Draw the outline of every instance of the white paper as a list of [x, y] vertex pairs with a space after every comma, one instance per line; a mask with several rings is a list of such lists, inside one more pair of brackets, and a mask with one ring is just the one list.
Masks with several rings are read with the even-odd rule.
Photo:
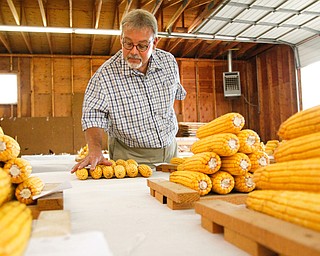
[[30, 238], [28, 246], [24, 255], [27, 256], [71, 256], [69, 255], [86, 256], [90, 255], [99, 256], [112, 256], [112, 253], [106, 241], [102, 232], [94, 231], [75, 234], [64, 236], [49, 237], [35, 238]]
[[66, 189], [68, 189], [72, 187], [71, 183], [69, 181], [65, 181], [65, 182], [58, 184], [57, 186], [50, 190], [43, 191], [39, 194], [32, 197], [33, 199], [34, 200], [35, 200], [44, 196], [57, 192], [62, 191]]

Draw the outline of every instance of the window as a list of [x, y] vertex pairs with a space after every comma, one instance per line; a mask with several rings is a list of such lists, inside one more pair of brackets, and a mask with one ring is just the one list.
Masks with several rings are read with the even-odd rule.
[[0, 74], [0, 104], [17, 104], [18, 100], [18, 87], [17, 74]]
[[317, 62], [302, 68], [301, 71], [302, 96], [303, 111], [304, 110], [313, 107], [320, 104], [319, 97], [319, 90], [320, 86], [319, 82], [319, 78], [320, 62]]

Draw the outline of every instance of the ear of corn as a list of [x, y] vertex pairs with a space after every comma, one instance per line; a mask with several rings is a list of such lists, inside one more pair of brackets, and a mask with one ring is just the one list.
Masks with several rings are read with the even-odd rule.
[[183, 162], [183, 163], [179, 165], [179, 170], [192, 171], [196, 171], [201, 172], [207, 174], [212, 174], [216, 172], [220, 169], [221, 165], [221, 159], [219, 155], [213, 152], [204, 152], [196, 154], [195, 154], [190, 157]]
[[115, 161], [116, 165], [121, 165], [125, 167], [126, 167], [127, 163], [127, 161], [122, 159], [119, 159]]
[[5, 202], [7, 201], [10, 195], [11, 189], [11, 179], [8, 173], [6, 172], [1, 168], [0, 169], [0, 206]]
[[257, 169], [261, 167], [264, 167], [270, 164], [270, 160], [266, 152], [260, 151], [255, 151], [255, 152], [248, 154], [247, 154], [250, 160], [251, 166], [250, 172], [254, 172]]
[[141, 176], [142, 175], [143, 177], [147, 177], [145, 178], [152, 176], [153, 172], [150, 166], [149, 166], [145, 164], [142, 164], [138, 166], [138, 170]]
[[15, 184], [18, 184], [22, 182], [28, 178], [31, 175], [32, 171], [32, 167], [30, 163], [26, 160], [21, 158], [14, 158], [12, 159], [7, 161], [5, 164], [3, 169], [11, 176], [11, 182]]
[[102, 167], [103, 175], [106, 179], [111, 179], [114, 175], [114, 170], [112, 166], [107, 166], [105, 165]]
[[124, 166], [122, 165], [117, 165], [112, 169], [114, 169], [114, 173], [116, 178], [124, 178], [126, 175], [126, 170]]
[[176, 171], [171, 173], [170, 172], [169, 180], [176, 183], [180, 184], [195, 190], [199, 192], [200, 196], [206, 195], [207, 194], [211, 191], [212, 185], [212, 184], [211, 180], [209, 176], [203, 173], [191, 171]]
[[102, 165], [97, 165], [94, 170], [90, 170], [89, 168], [89, 173], [92, 178], [95, 179], [100, 179], [102, 177], [103, 167]]
[[110, 166], [115, 167], [117, 165], [115, 161], [111, 159], [106, 160], [111, 163], [113, 164]]
[[128, 163], [126, 167], [125, 166], [127, 176], [133, 178], [137, 176], [139, 172], [138, 171], [138, 166], [133, 163]]
[[24, 204], [17, 201], [11, 201], [6, 203], [0, 207], [0, 244], [0, 255], [23, 255], [28, 243], [30, 237], [32, 226], [32, 214], [30, 209]]
[[318, 231], [320, 231], [320, 214], [319, 210], [320, 200], [320, 193], [316, 193], [301, 191], [256, 190], [249, 193], [246, 202], [246, 206], [251, 209], [258, 211], [283, 220], [293, 223]]
[[0, 135], [4, 135], [4, 133], [2, 127], [0, 125]]
[[230, 173], [223, 171], [219, 171], [209, 176], [212, 182], [212, 191], [219, 194], [227, 194], [231, 192], [234, 187], [234, 178]]
[[245, 119], [244, 118], [241, 114], [237, 113], [228, 113], [214, 119], [210, 122], [198, 128], [196, 132], [196, 136], [199, 138], [203, 138], [214, 134], [223, 133], [238, 133], [243, 127], [245, 123]]
[[34, 203], [33, 196], [40, 194], [43, 189], [44, 185], [43, 181], [38, 177], [36, 176], [32, 176], [34, 177], [29, 177], [29, 178], [18, 185], [15, 192], [15, 195], [18, 201], [20, 202], [28, 205]]
[[88, 154], [89, 152], [88, 148], [88, 144], [87, 144], [81, 148], [77, 153], [76, 159], [74, 160], [79, 161], [80, 161], [85, 158]]
[[125, 161], [129, 164], [135, 164], [133, 165], [138, 166], [139, 165], [137, 161], [133, 159], [129, 159]]
[[296, 113], [290, 117], [280, 125], [278, 132], [278, 134], [282, 139], [287, 140], [296, 138], [302, 136], [318, 132], [320, 129], [320, 105], [313, 107]]
[[86, 168], [82, 168], [82, 169], [77, 170], [75, 173], [78, 179], [81, 180], [86, 180], [88, 177], [88, 170]]
[[14, 158], [17, 158], [20, 153], [20, 147], [17, 141], [11, 137], [6, 135], [0, 134], [0, 161], [6, 162], [7, 161]]
[[276, 162], [283, 162], [293, 160], [306, 159], [318, 157], [320, 156], [320, 132], [315, 133], [302, 136], [298, 137], [294, 139], [283, 141], [277, 148], [274, 153], [274, 157]]
[[271, 164], [265, 167], [257, 169], [253, 176], [257, 189], [287, 190], [298, 190], [320, 192], [320, 158], [315, 158], [307, 160], [298, 160]]
[[217, 134], [206, 137], [198, 140], [191, 145], [191, 151], [195, 154], [205, 152], [214, 152], [218, 154], [220, 156], [230, 156], [236, 153], [238, 150], [240, 146], [238, 137], [234, 134], [230, 133], [219, 133], [221, 134]]
[[239, 139], [240, 147], [238, 151], [238, 152], [247, 153], [251, 153], [257, 150], [260, 146], [260, 138], [258, 134], [254, 131], [250, 129], [243, 129], [245, 130], [241, 130], [237, 135]]
[[170, 163], [173, 164], [174, 164], [178, 165], [183, 163], [188, 158], [174, 157], [170, 159]]
[[267, 141], [265, 148], [265, 151], [268, 155], [273, 156], [275, 150], [279, 145], [280, 144], [279, 140], [271, 140]]
[[226, 157], [221, 157], [221, 162], [222, 162], [220, 170], [229, 172], [230, 174], [235, 175], [243, 175], [250, 171], [251, 167], [251, 163], [249, 158], [246, 154], [242, 153], [237, 153], [233, 155]]
[[243, 175], [240, 175], [234, 176], [235, 184], [234, 189], [239, 192], [243, 192], [247, 193], [253, 191], [255, 188], [255, 183], [253, 180], [253, 174], [249, 172]]

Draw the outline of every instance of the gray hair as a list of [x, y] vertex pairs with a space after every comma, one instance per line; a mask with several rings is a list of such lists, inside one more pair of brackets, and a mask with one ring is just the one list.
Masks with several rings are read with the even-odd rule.
[[126, 28], [142, 29], [143, 28], [149, 28], [153, 29], [154, 37], [157, 37], [158, 31], [157, 21], [153, 14], [145, 10], [141, 9], [136, 9], [131, 11], [122, 19], [120, 26], [121, 32], [122, 33], [123, 33], [123, 29]]

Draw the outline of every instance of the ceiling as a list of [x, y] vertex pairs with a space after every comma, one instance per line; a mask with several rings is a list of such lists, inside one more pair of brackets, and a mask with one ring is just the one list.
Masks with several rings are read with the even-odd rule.
[[[207, 0], [45, 0], [0, 0], [0, 54], [39, 54], [62, 55], [114, 55], [121, 47], [118, 35], [102, 35], [104, 28], [116, 32], [119, 28], [119, 23], [124, 14], [133, 9], [142, 8], [154, 13], [158, 21], [160, 41], [158, 47], [172, 53], [179, 58], [225, 59], [229, 50], [233, 50], [233, 58], [240, 60], [247, 60], [277, 44], [287, 44], [293, 47], [298, 55], [301, 51], [308, 60], [303, 60], [304, 64], [320, 59], [320, 41], [320, 1], [314, 0], [220, 0], [213, 1]], [[49, 31], [43, 32], [27, 32], [34, 27], [74, 29], [67, 32], [61, 33]], [[76, 28], [88, 28], [97, 34], [74, 33]], [[20, 29], [20, 31], [10, 31], [9, 26]], [[27, 28], [24, 33], [21, 28]]]

